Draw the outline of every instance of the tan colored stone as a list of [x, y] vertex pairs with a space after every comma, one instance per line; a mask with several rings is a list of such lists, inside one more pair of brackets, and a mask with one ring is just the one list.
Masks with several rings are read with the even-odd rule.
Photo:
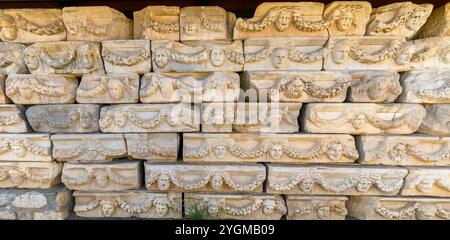
[[450, 3], [447, 3], [442, 6], [433, 10], [427, 21], [420, 30], [418, 34], [417, 33], [417, 38], [423, 38], [441, 36], [450, 36]]
[[411, 72], [406, 72], [402, 74], [401, 83], [403, 86], [403, 92], [398, 99], [398, 102], [419, 103], [450, 103], [450, 71], [413, 71]]
[[285, 217], [289, 220], [345, 220], [345, 218], [348, 213], [345, 204], [348, 198], [343, 196], [311, 196], [291, 195], [287, 195], [286, 198], [286, 204], [288, 209], [288, 213]]
[[438, 37], [421, 39], [410, 41], [402, 48], [400, 54], [404, 55], [405, 57], [408, 56], [410, 60], [410, 70], [448, 70], [450, 67], [450, 36], [446, 37]]
[[407, 169], [394, 167], [362, 166], [349, 165], [345, 166], [297, 165], [282, 165], [268, 164], [268, 170], [267, 187], [266, 191], [269, 193], [283, 194], [334, 195], [396, 195], [400, 190], [403, 185], [403, 180], [408, 173]]
[[326, 5], [323, 14], [324, 18], [331, 22], [328, 28], [328, 32], [330, 36], [363, 36], [365, 32], [366, 28], [366, 24], [368, 23], [372, 9], [371, 4], [365, 1], [336, 1]]
[[0, 15], [0, 24], [1, 29], [0, 34], [0, 39], [3, 41], [27, 43], [32, 43], [46, 41], [59, 41], [66, 40], [66, 30], [62, 18], [62, 13], [61, 9], [48, 9], [31, 8], [27, 9], [2, 9]]
[[450, 104], [438, 104], [436, 105], [425, 105], [426, 113], [426, 117], [423, 121], [422, 124], [418, 130], [418, 133], [422, 133], [436, 135], [441, 135], [450, 136]]
[[51, 150], [52, 145], [51, 143], [49, 134], [0, 134], [0, 161], [52, 161]]
[[0, 188], [25, 188], [29, 189], [32, 188], [47, 189], [57, 185], [61, 182], [61, 176], [62, 164], [54, 162], [5, 162], [1, 161], [0, 164]]
[[72, 190], [95, 191], [116, 191], [132, 189], [140, 189], [142, 177], [141, 170], [141, 166], [140, 162], [123, 160], [119, 160], [108, 163], [65, 163], [62, 173], [61, 180], [68, 189]]
[[28, 69], [24, 61], [24, 51], [26, 47], [25, 45], [17, 43], [5, 42], [0, 42], [0, 74], [5, 75], [16, 73], [28, 73]]
[[391, 71], [356, 71], [352, 73], [352, 83], [349, 92], [347, 101], [350, 102], [373, 103], [389, 103], [394, 102], [397, 98], [402, 92], [402, 87], [399, 81], [400, 76], [397, 72]]
[[206, 219], [225, 219], [248, 220], [279, 220], [287, 211], [284, 199], [278, 195], [256, 194], [249, 195], [237, 194], [209, 194], [205, 193], [201, 194], [197, 193], [185, 193], [184, 199], [185, 205], [184, 203], [185, 214], [188, 219], [194, 214], [198, 214], [200, 210], [204, 215]]
[[432, 4], [415, 4], [411, 2], [397, 2], [373, 9], [367, 26], [366, 35], [371, 36], [398, 36], [410, 39], [414, 38], [419, 30], [425, 23], [432, 12], [433, 6]]
[[177, 159], [179, 146], [180, 142], [180, 136], [176, 133], [140, 133], [138, 134], [125, 134], [126, 144], [127, 144], [128, 156], [134, 159], [144, 159], [148, 161], [157, 162], [175, 162]]
[[74, 193], [76, 204], [74, 208], [74, 211], [77, 216], [83, 217], [106, 218], [110, 217], [119, 218], [131, 218], [129, 217], [144, 218], [171, 219], [180, 219], [182, 216], [182, 194], [170, 192], [168, 193], [155, 193], [139, 190], [126, 190], [128, 191], [112, 192], [76, 192]]
[[109, 162], [116, 158], [126, 157], [127, 152], [127, 148], [123, 134], [57, 134], [50, 136], [53, 144], [52, 156], [58, 161], [67, 162]]
[[101, 108], [100, 117], [100, 128], [102, 132], [183, 132], [200, 131], [200, 111], [198, 106], [187, 104], [123, 104], [121, 105], [105, 106]]
[[102, 41], [102, 57], [104, 61], [105, 69], [107, 73], [135, 73], [142, 74], [151, 71], [151, 54], [150, 41], [146, 40], [112, 40], [108, 41]]
[[77, 103], [97, 103], [101, 104], [124, 103], [137, 103], [139, 99], [138, 93], [139, 89], [139, 75], [135, 73], [112, 73], [108, 74], [84, 74], [77, 90]]
[[12, 102], [11, 101], [6, 95], [5, 85], [6, 75], [4, 75], [0, 73], [0, 104], [4, 104]]
[[180, 41], [180, 36], [179, 32], [180, 30], [179, 21], [180, 23], [179, 16], [180, 10], [178, 6], [149, 6], [141, 10], [133, 12], [134, 28], [134, 39], [164, 40]]
[[70, 214], [69, 211], [45, 211], [43, 212], [38, 212], [34, 213], [34, 219], [32, 220], [65, 220], [69, 215]]
[[266, 171], [264, 165], [260, 164], [243, 164], [239, 165], [231, 164], [226, 165], [222, 164], [197, 164], [169, 163], [152, 163], [144, 162], [145, 174], [145, 185], [148, 190], [155, 191], [167, 191], [200, 192], [262, 192], [263, 183], [266, 178]]
[[183, 43], [163, 40], [152, 41], [152, 65], [154, 72], [200, 72], [223, 71], [233, 71], [235, 72], [242, 71], [244, 63], [243, 46], [241, 41], [237, 40], [233, 42], [220, 40], [212, 41], [191, 41]]
[[75, 103], [76, 92], [78, 85], [78, 80], [75, 76], [65, 75], [41, 74], [10, 74], [6, 80], [6, 94], [15, 104], [56, 104]]
[[232, 125], [235, 119], [235, 112], [236, 104], [232, 102], [214, 102], [210, 103], [203, 103], [201, 106], [201, 116], [202, 114], [201, 122], [201, 128], [202, 132], [232, 132]]
[[229, 72], [197, 72], [193, 73], [147, 73], [142, 77], [139, 96], [142, 103], [172, 103], [185, 102], [190, 103], [213, 102], [233, 102], [238, 100], [240, 89], [239, 76], [237, 73]]
[[399, 195], [406, 196], [425, 196], [450, 197], [450, 167], [408, 167], [408, 174], [405, 179], [404, 187], [403, 188]]
[[358, 159], [358, 154], [353, 137], [349, 135], [313, 134], [265, 134], [261, 135], [245, 134], [223, 134], [187, 133], [183, 135], [183, 161], [188, 162], [215, 162], [226, 163], [263, 162], [286, 163], [351, 163]]
[[70, 74], [78, 76], [90, 73], [104, 73], [103, 62], [100, 53], [100, 43], [94, 42], [68, 41], [61, 41], [59, 42], [41, 42], [32, 44], [25, 49], [23, 53], [26, 65], [31, 73], [36, 74], [40, 73], [55, 74]]
[[416, 132], [426, 115], [425, 110], [420, 104], [393, 104], [349, 103], [312, 103], [306, 105], [304, 117], [302, 121], [304, 131], [311, 133], [343, 133], [359, 135], [364, 134], [410, 134]]
[[4, 104], [0, 104], [0, 133], [26, 133], [30, 129], [25, 116], [24, 111], [24, 107], [20, 105]]

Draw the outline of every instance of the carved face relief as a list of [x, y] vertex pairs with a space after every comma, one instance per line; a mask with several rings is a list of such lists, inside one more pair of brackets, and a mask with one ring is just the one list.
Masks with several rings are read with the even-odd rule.
[[424, 205], [419, 205], [416, 210], [416, 215], [417, 219], [422, 220], [429, 220], [433, 218], [436, 215], [437, 211], [436, 207], [432, 205], [426, 204], [422, 204]]
[[276, 207], [276, 203], [275, 201], [270, 199], [266, 199], [265, 201], [264, 199], [262, 211], [265, 215], [269, 215], [273, 213]]
[[108, 182], [108, 176], [105, 174], [99, 174], [95, 177], [96, 179], [96, 183], [98, 187], [102, 188], [106, 187], [106, 186]]
[[166, 173], [162, 173], [158, 178], [157, 183], [158, 189], [161, 190], [168, 190], [170, 186], [170, 176]]
[[218, 202], [214, 200], [210, 200], [209, 202], [208, 200], [207, 207], [207, 211], [209, 216], [216, 217], [219, 215], [219, 206], [220, 206], [219, 202]]
[[280, 144], [273, 144], [270, 149], [269, 154], [269, 155], [272, 159], [277, 160], [281, 158], [283, 153], [283, 146]]
[[406, 144], [405, 144], [399, 143], [401, 144], [397, 144], [393, 149], [388, 152], [390, 159], [396, 162], [402, 162], [406, 157], [406, 148], [407, 148]]
[[211, 61], [211, 62], [213, 66], [217, 67], [222, 66], [225, 60], [225, 56], [224, 52], [221, 47], [215, 46], [211, 49], [210, 57]]
[[126, 125], [127, 121], [127, 119], [125, 113], [119, 112], [121, 111], [117, 111], [113, 113], [114, 117], [114, 121], [115, 125], [121, 128], [122, 128]]
[[110, 93], [111, 98], [115, 100], [121, 100], [124, 94], [124, 90], [125, 86], [124, 85], [120, 80], [116, 79], [111, 79], [108, 83], [109, 95]]
[[211, 184], [212, 188], [216, 190], [220, 190], [222, 186], [222, 181], [223, 183], [222, 177], [219, 175], [214, 175], [213, 177], [212, 175]]
[[343, 11], [340, 16], [337, 20], [336, 25], [337, 29], [341, 31], [347, 31], [352, 25], [354, 18], [353, 13], [350, 11]]
[[283, 31], [288, 28], [292, 19], [291, 13], [288, 11], [281, 11], [275, 23], [275, 28], [279, 31]]
[[154, 203], [155, 207], [156, 214], [160, 217], [161, 217], [165, 216], [168, 212], [169, 209], [167, 205], [167, 201], [164, 199], [155, 199]]
[[357, 184], [356, 185], [356, 190], [360, 192], [365, 192], [369, 190], [372, 184], [372, 181], [370, 179], [364, 178], [360, 180], [359, 180]]
[[285, 91], [285, 95], [290, 98], [300, 98], [302, 95], [304, 89], [304, 85], [305, 85], [302, 80], [298, 79], [295, 79], [286, 84]]
[[352, 126], [356, 129], [361, 129], [365, 124], [367, 120], [366, 116], [363, 114], [358, 114], [352, 121]]
[[155, 56], [154, 59], [155, 63], [158, 67], [163, 68], [169, 63], [169, 57], [167, 51], [162, 50], [158, 50], [155, 52]]
[[320, 206], [317, 210], [317, 214], [318, 218], [322, 220], [326, 220], [331, 219], [332, 207], [333, 206], [323, 205], [325, 206]]
[[102, 214], [106, 217], [111, 217], [115, 211], [116, 209], [116, 203], [114, 201], [110, 200], [102, 200], [100, 204], [102, 212]]
[[336, 161], [340, 159], [342, 155], [343, 149], [343, 148], [342, 144], [338, 142], [333, 142], [329, 147], [327, 153], [326, 153], [329, 159]]
[[23, 157], [27, 154], [27, 150], [25, 146], [21, 143], [16, 143], [11, 146], [11, 149], [14, 155], [18, 157]]
[[315, 181], [311, 178], [304, 178], [306, 179], [302, 179], [302, 181], [301, 181], [299, 186], [301, 190], [301, 191], [306, 192], [311, 192], [313, 188], [314, 182]]
[[426, 192], [430, 191], [433, 187], [435, 180], [432, 178], [425, 178], [421, 180], [416, 186], [417, 189], [422, 192]]
[[340, 64], [344, 62], [347, 56], [350, 49], [350, 45], [349, 45], [348, 41], [342, 40], [337, 42], [336, 42], [332, 50], [331, 55], [332, 58], [335, 63]]
[[282, 68], [285, 64], [286, 59], [288, 55], [288, 51], [286, 49], [282, 48], [277, 48], [273, 50], [272, 55], [272, 65], [276, 68]]
[[185, 34], [189, 36], [193, 36], [194, 35], [198, 32], [199, 28], [199, 25], [197, 19], [196, 21], [196, 17], [193, 17], [189, 16], [191, 17], [186, 17], [185, 20], [183, 28]]
[[78, 48], [78, 54], [79, 62], [82, 67], [83, 68], [87, 69], [91, 69], [94, 65], [94, 55], [88, 44], [81, 44]]
[[92, 117], [90, 113], [86, 111], [82, 111], [81, 115], [80, 116], [80, 127], [84, 129], [88, 129], [92, 127], [93, 122], [92, 121]]
[[220, 159], [223, 159], [225, 157], [226, 151], [226, 147], [222, 145], [217, 145], [214, 149], [215, 156]]

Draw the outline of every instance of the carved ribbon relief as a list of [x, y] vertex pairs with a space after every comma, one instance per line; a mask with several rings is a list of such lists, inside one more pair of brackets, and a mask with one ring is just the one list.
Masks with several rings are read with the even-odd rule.
[[374, 101], [381, 102], [385, 102], [386, 100], [390, 100], [390, 95], [397, 97], [401, 94], [403, 89], [398, 80], [398, 75], [394, 74], [386, 75], [378, 75], [372, 76], [369, 74], [366, 75], [359, 81], [355, 84], [352, 85], [352, 92], [362, 96], [366, 96], [370, 99]]
[[38, 144], [36, 144], [31, 141], [27, 139], [15, 139], [5, 138], [1, 141], [4, 143], [0, 146], [0, 154], [4, 154], [10, 152], [11, 152], [17, 157], [25, 157], [29, 151], [32, 155], [42, 156], [50, 156], [50, 147], [44, 147]]
[[[145, 29], [149, 28], [156, 32], [163, 34], [167, 34], [180, 32], [179, 31], [180, 27], [178, 21], [170, 22], [168, 23], [156, 20], [154, 17], [145, 17], [143, 22], [142, 23], [142, 28]], [[142, 33], [145, 34], [145, 31]]]
[[125, 76], [116, 76], [118, 77], [110, 76], [100, 76], [99, 78], [91, 80], [99, 83], [96, 86], [91, 88], [87, 88], [79, 87], [77, 90], [77, 96], [84, 98], [92, 98], [101, 97], [106, 94], [114, 100], [120, 100], [126, 97], [127, 92], [132, 92], [136, 91], [134, 84], [130, 84], [130, 80]]
[[[137, 175], [136, 173], [129, 177], [128, 176], [124, 176], [118, 173], [120, 171], [135, 171], [135, 169], [130, 169], [106, 167], [102, 167], [87, 169], [79, 167], [75, 168], [67, 168], [63, 171], [65, 172], [62, 176], [62, 182], [66, 184], [75, 186], [79, 185], [83, 185], [91, 183], [95, 179], [96, 187], [102, 188], [106, 187], [110, 182], [120, 185], [126, 186], [130, 186], [134, 185], [137, 181]], [[76, 174], [76, 176], [70, 176], [71, 171], [82, 171], [82, 174]]]
[[128, 56], [125, 56], [119, 55], [115, 53], [107, 48], [103, 48], [102, 51], [102, 56], [104, 60], [114, 65], [123, 66], [131, 66], [136, 65], [144, 61], [150, 61], [150, 46], [145, 44], [144, 48], [137, 52]]
[[424, 162], [428, 162], [431, 163], [436, 162], [441, 162], [445, 161], [450, 160], [450, 149], [448, 143], [443, 144], [440, 149], [434, 152], [427, 152], [420, 150], [420, 143], [399, 143], [389, 149], [385, 149], [387, 148], [385, 144], [381, 149], [377, 151], [374, 155], [369, 161], [375, 161], [386, 158], [396, 163], [402, 163], [406, 161], [411, 158]]
[[450, 217], [450, 210], [443, 208], [442, 204], [422, 203], [418, 202], [412, 203], [407, 204], [406, 206], [399, 209], [391, 209], [383, 206], [381, 202], [378, 202], [377, 206], [373, 210], [374, 212], [383, 217], [388, 219], [403, 220], [409, 220], [414, 218], [421, 220], [429, 220], [435, 218], [435, 217], [448, 220]]

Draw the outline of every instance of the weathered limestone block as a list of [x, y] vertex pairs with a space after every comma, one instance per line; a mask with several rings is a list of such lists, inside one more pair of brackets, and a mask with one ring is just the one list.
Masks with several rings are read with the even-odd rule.
[[331, 20], [323, 19], [322, 15], [324, 8], [324, 4], [317, 2], [266, 2], [259, 5], [256, 9], [253, 18], [247, 19], [238, 18], [235, 25], [233, 39], [245, 39], [251, 37], [275, 37], [312, 36], [328, 36], [327, 29], [331, 24]]
[[360, 166], [330, 166], [308, 165], [282, 165], [268, 164], [268, 178], [266, 191], [269, 193], [286, 194], [348, 195], [396, 195], [400, 190], [403, 185], [403, 180], [408, 173], [407, 169], [394, 167]]
[[298, 119], [300, 110], [302, 103], [252, 103], [238, 102], [236, 106], [235, 120], [233, 126], [234, 131], [246, 133], [292, 133], [299, 131]]
[[31, 8], [29, 9], [2, 9], [0, 12], [0, 19], [1, 25], [0, 37], [1, 41], [28, 43], [32, 43], [46, 41], [61, 41], [66, 40], [66, 30], [62, 18], [62, 13], [61, 9], [47, 9]]
[[105, 69], [107, 73], [135, 73], [142, 74], [151, 71], [151, 54], [150, 41], [146, 40], [112, 40], [108, 41], [102, 41], [102, 57], [104, 61]]
[[100, 53], [100, 43], [94, 42], [68, 41], [60, 41], [58, 42], [41, 42], [30, 45], [23, 52], [25, 63], [31, 73], [36, 74], [38, 73], [71, 74], [78, 76], [90, 73], [104, 73], [103, 62]]
[[326, 47], [328, 50], [324, 60], [324, 70], [378, 70], [401, 71], [409, 70], [409, 65], [411, 58], [411, 54], [403, 49], [406, 43], [403, 37], [380, 37], [374, 36], [370, 37], [350, 36], [342, 36], [340, 37], [330, 37]]
[[424, 4], [415, 4], [411, 2], [399, 2], [390, 4], [377, 8], [373, 9], [367, 26], [366, 35], [371, 36], [397, 36], [404, 37], [408, 39], [413, 39], [421, 27], [425, 24], [433, 9], [433, 5], [428, 3]]
[[286, 204], [288, 209], [288, 213], [285, 217], [289, 220], [344, 220], [348, 212], [345, 205], [348, 198], [344, 196], [315, 196], [288, 195], [286, 198]]
[[58, 161], [67, 162], [109, 162], [116, 158], [126, 157], [127, 152], [127, 148], [123, 134], [57, 134], [50, 136], [53, 144], [52, 156]]
[[[11, 101], [6, 95], [5, 85], [6, 75], [4, 75], [0, 73], [0, 104], [4, 104], [12, 102]], [[1, 69], [0, 71], [1, 73]]]
[[126, 18], [124, 14], [112, 8], [105, 6], [85, 6], [83, 7], [64, 7], [62, 10], [62, 17], [67, 30], [67, 40], [70, 41], [76, 40], [83, 41], [90, 41], [94, 42], [98, 41], [111, 40], [132, 39], [133, 31], [133, 25], [132, 20]]
[[73, 200], [72, 193], [62, 185], [60, 185], [53, 188], [43, 190], [37, 189], [30, 190], [18, 189], [8, 189], [0, 190], [0, 219], [7, 220], [5, 219], [14, 220], [63, 220], [68, 217], [73, 205]]
[[0, 161], [52, 161], [51, 150], [52, 145], [51, 143], [49, 134], [0, 134]]
[[131, 218], [129, 217], [144, 218], [171, 219], [182, 219], [182, 193], [175, 193], [171, 192], [167, 193], [155, 193], [139, 190], [126, 190], [128, 191], [112, 192], [74, 192], [76, 204], [74, 208], [74, 211], [77, 216], [83, 217], [106, 218]]
[[423, 38], [441, 36], [450, 36], [450, 3], [446, 3], [446, 4], [440, 7], [433, 10], [427, 21], [420, 30], [418, 34], [417, 33], [417, 38]]
[[25, 188], [29, 189], [32, 188], [47, 189], [57, 185], [61, 182], [61, 171], [63, 167], [61, 163], [51, 162], [6, 162], [0, 161], [0, 188]]
[[281, 217], [287, 213], [284, 199], [280, 195], [257, 194], [246, 195], [240, 194], [230, 194], [186, 193], [184, 197], [185, 205], [184, 204], [185, 214], [188, 218], [193, 214], [199, 211], [203, 212], [206, 219], [224, 219], [247, 220], [280, 220]]
[[397, 98], [402, 92], [402, 87], [399, 81], [400, 76], [397, 72], [391, 71], [356, 71], [352, 73], [352, 83], [350, 87], [347, 102], [376, 103], [389, 103], [394, 102]]
[[133, 12], [134, 30], [134, 39], [164, 40], [180, 41], [180, 37], [179, 30], [180, 32], [179, 18], [180, 10], [178, 6], [149, 6], [141, 10]]
[[15, 104], [56, 104], [75, 103], [76, 92], [78, 85], [78, 80], [75, 76], [65, 75], [41, 74], [10, 74], [6, 80], [6, 94]]
[[174, 103], [183, 102], [190, 103], [213, 102], [232, 102], [237, 101], [240, 91], [240, 85], [239, 74], [232, 72], [198, 72], [194, 73], [147, 73], [142, 77], [139, 95], [142, 103]]
[[211, 103], [203, 103], [201, 106], [201, 120], [202, 132], [232, 132], [232, 125], [235, 119], [235, 114], [236, 104], [232, 102], [213, 102]]
[[175, 164], [161, 163], [152, 163], [144, 162], [145, 174], [145, 185], [148, 190], [157, 191], [165, 191], [170, 190], [188, 192], [249, 192], [262, 192], [262, 187], [266, 177], [266, 171], [264, 165], [260, 164], [246, 164], [236, 165], [230, 164], [226, 165], [220, 164], [187, 164], [179, 163]]
[[5, 42], [0, 42], [0, 74], [7, 75], [15, 73], [28, 73], [28, 69], [24, 61], [24, 55], [23, 51], [25, 50], [26, 46], [22, 44], [17, 43]]
[[358, 159], [358, 154], [353, 137], [349, 135], [335, 134], [265, 134], [261, 135], [247, 134], [212, 134], [188, 133], [183, 135], [183, 162], [218, 162], [223, 163], [228, 162], [232, 163], [255, 162], [294, 163], [351, 163]]
[[303, 128], [305, 132], [316, 133], [343, 133], [360, 135], [365, 134], [410, 134], [415, 132], [420, 126], [426, 114], [424, 107], [418, 104], [377, 104], [363, 103], [359, 104], [355, 103], [336, 103], [332, 104], [324, 103], [312, 103], [306, 105], [303, 123]]
[[148, 161], [161, 162], [174, 162], [177, 160], [179, 144], [180, 144], [180, 136], [176, 133], [141, 133], [139, 134], [125, 134], [126, 144], [127, 144], [128, 156], [134, 159], [143, 159]]
[[411, 103], [450, 103], [450, 71], [413, 71], [409, 72], [402, 73], [401, 83], [403, 87], [403, 91], [399, 98], [398, 97], [398, 102]]
[[223, 71], [229, 71], [238, 72], [243, 70], [244, 60], [243, 47], [242, 42], [238, 40], [231, 42], [218, 40], [214, 41], [194, 41], [182, 43], [172, 41], [160, 40], [156, 40], [151, 42], [152, 58], [152, 65], [154, 72], [200, 72]]
[[137, 103], [139, 100], [139, 75], [136, 73], [112, 73], [108, 74], [85, 74], [81, 79], [80, 85], [77, 90], [77, 103], [97, 103], [101, 104], [122, 103]]
[[100, 117], [100, 128], [102, 132], [183, 132], [200, 131], [200, 110], [198, 106], [187, 104], [123, 104], [119, 105], [105, 106], [101, 108]]
[[336, 1], [326, 5], [323, 14], [325, 19], [329, 21], [328, 33], [332, 36], [349, 36], [353, 35], [358, 36], [363, 36], [366, 30], [366, 24], [368, 23], [372, 9], [371, 4], [365, 1]]
[[23, 115], [24, 107], [20, 105], [4, 104], [0, 104], [0, 133], [26, 133], [30, 129], [26, 120], [25, 113]]
[[[284, 71], [256, 71], [252, 72], [246, 72], [243, 74], [242, 81], [245, 88], [257, 91], [259, 101], [263, 101], [267, 100], [281, 102], [344, 102], [347, 95], [347, 90], [351, 83], [351, 75], [345, 72], [303, 71], [292, 71], [288, 72]], [[251, 101], [254, 99], [248, 99]]]
[[450, 104], [437, 104], [435, 105], [425, 105], [426, 113], [426, 117], [423, 121], [422, 124], [418, 130], [419, 133], [422, 133], [436, 135], [441, 135], [450, 136]]
[[37, 105], [29, 107], [26, 111], [26, 115], [30, 124], [34, 131], [38, 132], [53, 133], [82, 133], [97, 132], [99, 129], [99, 122], [98, 124], [99, 116], [100, 106], [91, 104], [67, 104], [65, 105]]
[[421, 39], [410, 41], [402, 48], [401, 53], [406, 56], [409, 56], [410, 66], [410, 70], [448, 70], [450, 67], [450, 36], [445, 37], [438, 37]]
[[406, 196], [429, 196], [446, 197], [450, 197], [450, 167], [408, 167], [408, 175], [406, 176], [404, 185], [399, 195]]
[[361, 136], [357, 138], [358, 148], [360, 151], [360, 157], [358, 162], [362, 164], [372, 164], [393, 165], [406, 166], [410, 165], [429, 166], [450, 166], [450, 137], [439, 137], [422, 135], [400, 136], [392, 136], [386, 135], [384, 136]]
[[350, 216], [363, 220], [449, 220], [450, 202], [449, 198], [398, 197], [386, 197], [364, 196], [352, 196], [348, 202], [347, 206]]
[[119, 160], [108, 163], [65, 163], [63, 169], [61, 179], [66, 187], [72, 190], [95, 191], [116, 191], [132, 189], [139, 189], [141, 185], [142, 176], [141, 172], [142, 170], [140, 162], [123, 160]]

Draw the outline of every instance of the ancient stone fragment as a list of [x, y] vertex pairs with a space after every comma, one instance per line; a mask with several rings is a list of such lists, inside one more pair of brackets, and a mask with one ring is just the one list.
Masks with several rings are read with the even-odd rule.
[[450, 167], [441, 167], [437, 168], [429, 167], [408, 167], [408, 174], [405, 179], [404, 187], [403, 188], [399, 195], [406, 196], [427, 196], [446, 197], [450, 196]]
[[128, 156], [134, 159], [143, 159], [148, 161], [159, 162], [175, 162], [177, 159], [179, 146], [180, 142], [180, 136], [176, 133], [139, 133], [137, 134], [125, 134], [126, 144], [127, 144]]
[[403, 92], [398, 99], [398, 102], [413, 103], [450, 103], [450, 71], [412, 71], [410, 72], [406, 72], [402, 74], [401, 83], [403, 86]]
[[164, 40], [179, 41], [180, 37], [179, 31], [180, 29], [179, 21], [180, 23], [179, 16], [180, 10], [178, 6], [149, 6], [141, 10], [133, 12], [134, 28], [134, 39]]
[[400, 84], [399, 79], [400, 75], [396, 72], [392, 71], [356, 71], [352, 73], [352, 83], [350, 87], [347, 102], [374, 103], [389, 103], [394, 102], [397, 98], [402, 92], [402, 87]]
[[4, 104], [0, 106], [0, 133], [24, 133], [28, 132], [29, 128], [28, 124], [25, 117], [24, 111], [24, 107], [20, 105]]
[[328, 33], [332, 36], [363, 36], [365, 32], [366, 28], [366, 24], [368, 23], [372, 9], [371, 4], [365, 1], [336, 1], [326, 5], [324, 11], [323, 15], [325, 19], [329, 21]]
[[146, 40], [111, 40], [107, 41], [102, 41], [102, 57], [104, 61], [105, 69], [107, 73], [135, 73], [142, 74], [151, 71], [151, 54], [150, 41]]
[[232, 102], [213, 102], [211, 103], [203, 103], [201, 106], [201, 120], [202, 132], [232, 132], [232, 125], [235, 121], [235, 110], [236, 104]]
[[12, 102], [11, 101], [6, 95], [5, 86], [6, 75], [4, 75], [0, 73], [0, 104], [4, 104]]
[[17, 43], [5, 42], [0, 42], [0, 74], [5, 75], [16, 73], [28, 73], [28, 69], [24, 61], [24, 54], [23, 52], [26, 47], [25, 45]]
[[32, 188], [47, 189], [57, 185], [61, 182], [61, 176], [62, 164], [54, 162], [21, 162], [17, 161], [13, 162], [8, 162], [0, 161], [0, 188], [25, 188], [29, 189]]
[[450, 67], [450, 36], [448, 37], [439, 37], [420, 39], [409, 41], [402, 49], [400, 54], [405, 56], [409, 56], [410, 66], [410, 70], [448, 70]]
[[422, 124], [418, 130], [419, 133], [422, 133], [436, 135], [443, 135], [450, 136], [450, 104], [436, 104], [434, 105], [425, 105], [426, 113], [426, 118], [424, 119]]
[[287, 195], [286, 198], [286, 204], [288, 209], [288, 213], [285, 217], [289, 220], [344, 220], [348, 212], [345, 205], [348, 199], [347, 197], [341, 196], [311, 196], [291, 195]]
[[51, 150], [51, 143], [49, 134], [0, 134], [0, 161], [52, 161]]
[[450, 3], [447, 3], [442, 6], [433, 10], [427, 21], [420, 30], [418, 34], [417, 33], [417, 38], [423, 38], [441, 36], [450, 36]]

